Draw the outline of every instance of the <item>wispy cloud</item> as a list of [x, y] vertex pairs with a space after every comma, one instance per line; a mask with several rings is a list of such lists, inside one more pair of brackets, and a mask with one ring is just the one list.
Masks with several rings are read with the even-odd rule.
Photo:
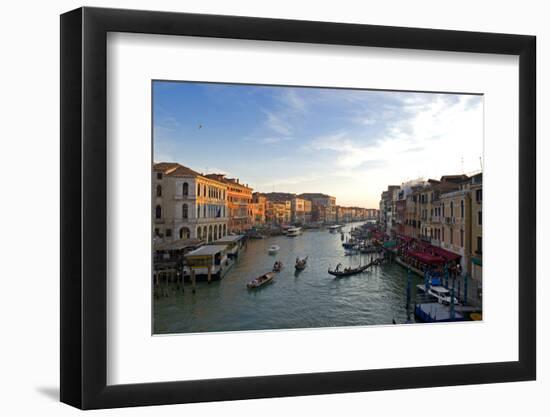
[[[264, 191], [325, 192], [336, 196], [338, 203], [376, 206], [381, 190], [389, 184], [421, 176], [436, 177], [447, 173], [468, 172], [479, 168], [479, 158], [482, 154], [483, 128], [482, 96], [378, 91], [229, 85], [203, 90], [197, 82], [171, 87], [165, 86], [155, 98], [155, 145], [155, 159], [176, 160], [198, 171], [223, 173], [238, 177]], [[209, 118], [208, 128], [197, 130], [196, 124]]]
[[290, 135], [292, 132], [292, 127], [290, 122], [285, 117], [284, 113], [277, 113], [272, 111], [264, 110], [264, 114], [266, 115], [266, 125], [270, 130], [282, 135]]

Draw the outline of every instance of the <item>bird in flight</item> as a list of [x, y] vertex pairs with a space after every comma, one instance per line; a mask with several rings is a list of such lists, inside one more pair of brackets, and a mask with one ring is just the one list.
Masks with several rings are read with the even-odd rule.
[[199, 124], [198, 127], [199, 130], [202, 129], [203, 125], [202, 127], [202, 124]]

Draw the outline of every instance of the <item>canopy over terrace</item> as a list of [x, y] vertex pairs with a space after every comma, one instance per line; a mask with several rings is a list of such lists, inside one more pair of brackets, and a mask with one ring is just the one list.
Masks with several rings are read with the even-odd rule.
[[372, 233], [373, 237], [377, 239], [382, 240], [385, 238], [385, 234], [384, 233], [379, 231], [374, 230], [370, 233]]
[[446, 259], [444, 257], [436, 255], [432, 255], [428, 253], [422, 252], [411, 251], [407, 251], [407, 255], [427, 265], [440, 265], [446, 263]]
[[446, 259], [446, 261], [457, 261], [462, 257], [459, 255], [439, 247], [431, 246], [430, 249], [432, 249], [433, 253]]

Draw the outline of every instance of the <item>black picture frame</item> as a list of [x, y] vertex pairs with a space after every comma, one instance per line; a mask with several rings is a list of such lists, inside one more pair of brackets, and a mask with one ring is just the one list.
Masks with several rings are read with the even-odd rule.
[[[61, 401], [79, 408], [89, 409], [337, 393], [534, 380], [536, 375], [536, 38], [532, 36], [273, 19], [84, 7], [61, 15], [61, 309]], [[519, 361], [507, 362], [264, 376], [107, 386], [107, 284], [106, 280], [107, 208], [107, 122], [106, 99], [107, 90], [106, 51], [108, 32], [120, 32], [328, 44], [517, 55], [519, 59], [519, 294]]]

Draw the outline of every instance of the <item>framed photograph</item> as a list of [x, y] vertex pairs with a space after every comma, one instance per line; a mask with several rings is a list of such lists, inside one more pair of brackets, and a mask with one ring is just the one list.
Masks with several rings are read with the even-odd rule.
[[83, 409], [197, 402], [531, 380], [536, 378], [536, 254], [535, 37], [531, 36], [227, 16], [93, 8], [81, 8], [61, 15], [61, 401]]

